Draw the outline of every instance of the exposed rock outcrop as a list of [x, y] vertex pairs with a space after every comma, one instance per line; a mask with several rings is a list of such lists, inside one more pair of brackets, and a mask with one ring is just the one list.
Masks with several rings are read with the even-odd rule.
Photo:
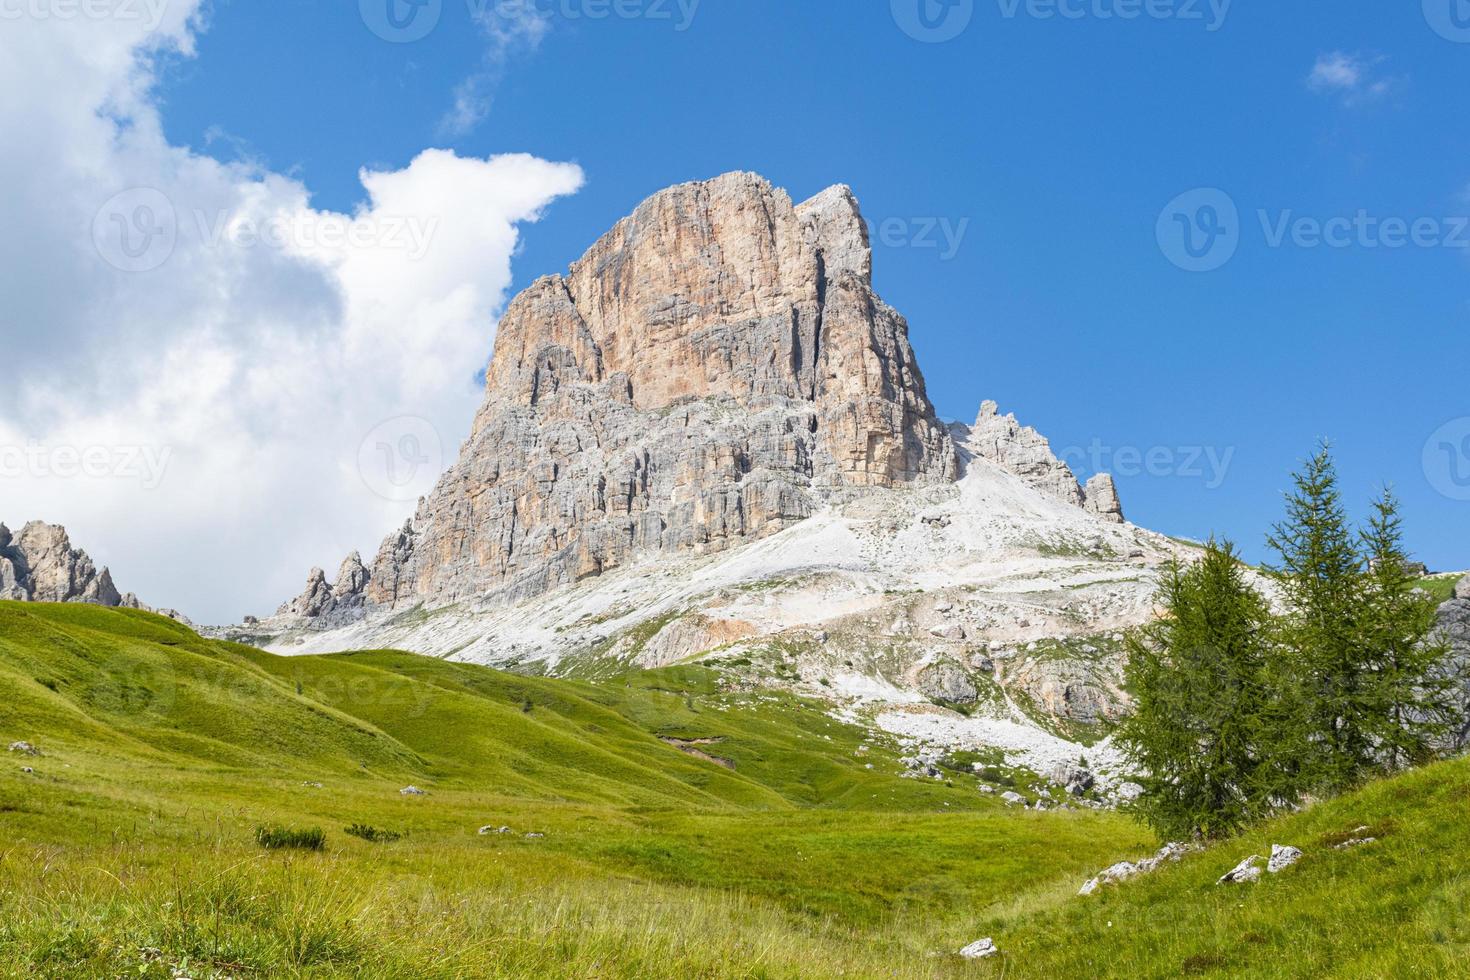
[[342, 563], [334, 583], [327, 582], [324, 570], [314, 567], [309, 574], [306, 586], [302, 593], [278, 609], [275, 616], [291, 619], [315, 620], [323, 624], [341, 625], [356, 618], [368, 601], [367, 594], [372, 575], [362, 561], [359, 553], [353, 552]]
[[331, 588], [315, 572], [306, 592], [278, 615], [335, 622], [366, 608], [524, 598], [586, 579], [648, 554], [717, 551], [767, 535], [812, 515], [829, 494], [845, 488], [944, 483], [957, 476], [956, 449], [929, 402], [902, 317], [873, 293], [867, 229], [850, 189], [835, 186], [800, 206], [757, 175], [739, 173], [668, 189], [652, 197], [593, 246], [566, 274], [541, 278], [511, 302], [499, 326], [484, 401], [459, 457], [406, 526], [386, 540], [372, 566]]
[[132, 593], [120, 594], [107, 568], [98, 569], [86, 552], [73, 547], [65, 527], [33, 521], [26, 524], [17, 536], [0, 523], [0, 600], [64, 603], [73, 602], [154, 612], [190, 626], [193, 622], [175, 609], [153, 609]]
[[963, 450], [975, 458], [983, 459], [1019, 477], [1035, 488], [1068, 503], [1085, 509], [1112, 523], [1124, 523], [1123, 510], [1113, 477], [1109, 474], [1096, 474], [1083, 487], [1069, 465], [1055, 456], [1048, 440], [1033, 428], [1021, 424], [1014, 414], [1001, 415], [996, 401], [985, 401], [973, 426], [951, 425], [951, 431]]
[[64, 527], [34, 521], [26, 524], [18, 535], [13, 535], [4, 525], [0, 525], [0, 599], [43, 602], [81, 602], [114, 607], [124, 604], [124, 598], [115, 587], [108, 569], [98, 569], [85, 552], [73, 548]]
[[1440, 605], [1437, 614], [1437, 625], [1432, 641], [1446, 645], [1449, 652], [1444, 668], [1462, 684], [1459, 700], [1459, 724], [1456, 730], [1451, 732], [1451, 749], [1462, 750], [1470, 746], [1470, 575], [1457, 584], [1454, 598]]
[[1125, 523], [1122, 506], [1112, 474], [1096, 474], [1088, 480], [1083, 490], [1085, 509], [1112, 523]]

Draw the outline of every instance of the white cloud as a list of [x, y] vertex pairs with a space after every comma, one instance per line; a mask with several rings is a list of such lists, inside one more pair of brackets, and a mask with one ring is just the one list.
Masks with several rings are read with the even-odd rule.
[[[368, 551], [413, 508], [405, 499], [427, 489], [466, 431], [480, 395], [473, 376], [483, 367], [508, 287], [520, 223], [536, 221], [545, 205], [581, 186], [580, 169], [516, 154], [478, 161], [431, 149], [398, 171], [362, 172], [365, 200], [352, 215], [315, 210], [303, 183], [248, 162], [224, 163], [166, 142], [154, 98], [153, 54], [192, 56], [198, 0], [160, 5], [158, 24], [114, 18], [9, 20], [0, 39], [0, 132], [26, 134], [0, 148], [0, 173], [9, 201], [0, 242], [0, 321], [6, 381], [0, 392], [0, 518], [14, 524], [35, 518], [68, 524], [75, 542], [112, 568], [120, 587], [208, 622], [268, 611], [298, 590], [313, 563], [330, 568], [352, 547]], [[405, 488], [359, 469], [359, 449], [371, 460], [381, 423], [404, 415], [423, 421], [388, 425], [412, 436], [424, 455]]]
[[1406, 80], [1380, 75], [1379, 69], [1386, 59], [1379, 57], [1370, 58], [1338, 51], [1319, 55], [1306, 83], [1312, 91], [1339, 97], [1346, 106], [1355, 106], [1383, 99], [1397, 89]]
[[439, 122], [439, 130], [443, 135], [452, 138], [464, 135], [474, 130], [489, 114], [493, 99], [488, 90], [492, 87], [489, 80], [480, 74], [464, 78], [454, 89], [454, 105]]
[[533, 0], [500, 0], [492, 3], [485, 0], [471, 0], [469, 7], [471, 18], [485, 39], [486, 47], [480, 66], [455, 86], [452, 106], [439, 121], [438, 130], [446, 139], [466, 135], [488, 116], [491, 107], [493, 90], [502, 78], [508, 60], [516, 52], [536, 50], [551, 28], [551, 15], [538, 9]]

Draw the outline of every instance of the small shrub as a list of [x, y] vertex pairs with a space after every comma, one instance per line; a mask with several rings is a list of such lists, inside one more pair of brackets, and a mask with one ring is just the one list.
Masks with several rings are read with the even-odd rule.
[[350, 835], [371, 843], [390, 843], [401, 839], [403, 835], [398, 832], [376, 828], [369, 825], [357, 823], [347, 827], [344, 832]]
[[326, 839], [325, 832], [319, 828], [299, 830], [276, 826], [272, 827], [261, 826], [256, 829], [255, 837], [258, 844], [267, 849], [297, 849], [319, 851], [324, 850]]

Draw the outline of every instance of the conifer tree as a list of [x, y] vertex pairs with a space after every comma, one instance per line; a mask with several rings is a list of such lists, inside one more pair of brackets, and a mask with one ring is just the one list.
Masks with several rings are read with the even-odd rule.
[[1233, 545], [1211, 541], [1202, 559], [1188, 568], [1176, 562], [1166, 569], [1159, 596], [1162, 616], [1130, 637], [1127, 684], [1135, 707], [1117, 737], [1132, 763], [1143, 772], [1144, 793], [1137, 806], [1144, 818], [1164, 836], [1225, 836], [1271, 809], [1272, 747], [1264, 735], [1270, 611], [1263, 597], [1246, 581]]
[[1275, 527], [1267, 542], [1279, 555], [1279, 564], [1271, 570], [1290, 609], [1282, 630], [1281, 662], [1275, 666], [1282, 702], [1291, 713], [1276, 719], [1276, 731], [1300, 776], [1314, 789], [1337, 793], [1360, 782], [1375, 766], [1377, 692], [1371, 676], [1375, 658], [1365, 646], [1361, 607], [1366, 573], [1342, 503], [1335, 466], [1329, 446], [1325, 442], [1294, 478], [1295, 489], [1287, 495], [1287, 518]]
[[1447, 665], [1448, 647], [1433, 637], [1437, 605], [1430, 595], [1416, 589], [1404, 543], [1397, 498], [1387, 489], [1374, 503], [1374, 512], [1361, 536], [1368, 567], [1359, 620], [1364, 647], [1374, 655], [1370, 705], [1376, 724], [1371, 728], [1381, 763], [1390, 770], [1428, 760], [1443, 743], [1450, 730], [1457, 684]]

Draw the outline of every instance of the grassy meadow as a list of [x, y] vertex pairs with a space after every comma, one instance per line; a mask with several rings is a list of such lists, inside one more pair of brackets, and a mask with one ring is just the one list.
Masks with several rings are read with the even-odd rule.
[[[959, 771], [946, 780], [905, 779], [895, 748], [787, 694], [730, 690], [717, 672], [692, 667], [628, 674], [594, 684], [526, 677], [386, 651], [291, 659], [201, 638], [181, 625], [141, 612], [0, 602], [0, 742], [34, 742], [42, 755], [7, 754], [0, 775], [0, 977], [672, 977], [1469, 976], [1470, 767], [1459, 761], [1377, 785], [1088, 900], [1074, 896], [1081, 881], [1109, 863], [1148, 854], [1159, 842], [1126, 815], [1007, 810]], [[1248, 890], [1216, 888], [1214, 878], [1274, 839], [1309, 851], [1301, 866]], [[1361, 824], [1380, 829], [1380, 843], [1339, 853], [1323, 843]], [[975, 964], [954, 955], [962, 945], [993, 934], [1005, 955]], [[322, 848], [261, 846], [259, 830], [274, 844], [322, 830]]]

